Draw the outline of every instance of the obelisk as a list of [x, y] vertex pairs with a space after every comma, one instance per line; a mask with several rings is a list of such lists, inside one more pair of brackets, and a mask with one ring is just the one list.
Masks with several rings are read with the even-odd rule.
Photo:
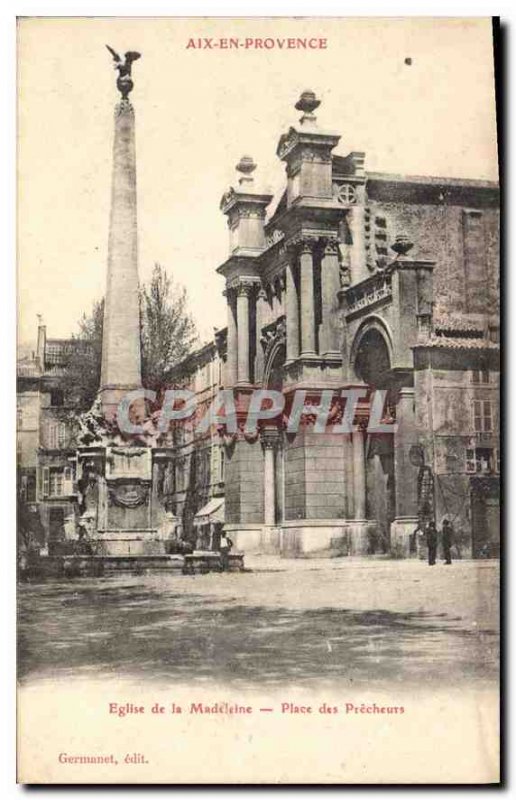
[[141, 387], [140, 316], [139, 297], [135, 136], [135, 111], [127, 96], [134, 86], [131, 77], [132, 62], [141, 56], [134, 52], [125, 53], [125, 63], [116, 52], [108, 47], [113, 56], [118, 73], [117, 86], [122, 98], [115, 106], [111, 204], [109, 230], [107, 276], [103, 329], [102, 356], [100, 391], [102, 410], [106, 419], [111, 420], [115, 418], [119, 402], [128, 391]]

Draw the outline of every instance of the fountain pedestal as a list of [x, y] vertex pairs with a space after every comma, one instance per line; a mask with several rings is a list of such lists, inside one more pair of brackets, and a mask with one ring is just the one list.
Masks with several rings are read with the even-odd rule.
[[177, 525], [169, 520], [170, 516], [167, 512], [167, 475], [171, 472], [172, 454], [168, 449], [145, 446], [111, 444], [101, 447], [82, 447], [78, 453], [78, 483], [81, 518], [85, 536], [90, 543], [94, 554], [100, 556], [122, 556], [127, 557], [168, 555]]

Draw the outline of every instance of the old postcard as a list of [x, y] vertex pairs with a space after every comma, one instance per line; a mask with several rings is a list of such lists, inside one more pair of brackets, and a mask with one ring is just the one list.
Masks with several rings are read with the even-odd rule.
[[18, 732], [18, 781], [27, 784], [490, 784], [500, 780], [499, 761], [499, 199], [493, 20], [486, 18], [55, 18], [21, 18], [18, 23]]

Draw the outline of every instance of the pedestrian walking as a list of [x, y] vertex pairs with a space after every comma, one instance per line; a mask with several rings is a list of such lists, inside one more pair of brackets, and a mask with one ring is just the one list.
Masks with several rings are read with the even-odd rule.
[[233, 546], [233, 542], [226, 533], [223, 533], [220, 540], [220, 546], [219, 546], [221, 557], [221, 565], [222, 571], [228, 571], [229, 567], [229, 554]]
[[437, 551], [438, 535], [436, 527], [435, 522], [432, 521], [428, 523], [426, 531], [426, 538], [428, 550], [428, 562], [430, 566], [435, 565], [436, 561]]
[[451, 548], [453, 537], [453, 528], [451, 522], [445, 517], [442, 524], [442, 543], [444, 560], [446, 565], [452, 565], [451, 552]]

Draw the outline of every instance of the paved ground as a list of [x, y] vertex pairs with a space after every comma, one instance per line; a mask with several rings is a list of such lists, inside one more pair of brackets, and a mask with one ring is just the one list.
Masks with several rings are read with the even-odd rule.
[[490, 685], [496, 680], [498, 655], [498, 563], [493, 561], [466, 561], [432, 567], [417, 561], [357, 560], [281, 560], [264, 557], [247, 557], [246, 564], [253, 571], [241, 574], [119, 576], [114, 578], [22, 585], [19, 592], [19, 668], [22, 681], [36, 679], [111, 677], [205, 685], [212, 683], [249, 688], [287, 684], [308, 687], [378, 685], [400, 681], [405, 685], [448, 686], [470, 683]]

